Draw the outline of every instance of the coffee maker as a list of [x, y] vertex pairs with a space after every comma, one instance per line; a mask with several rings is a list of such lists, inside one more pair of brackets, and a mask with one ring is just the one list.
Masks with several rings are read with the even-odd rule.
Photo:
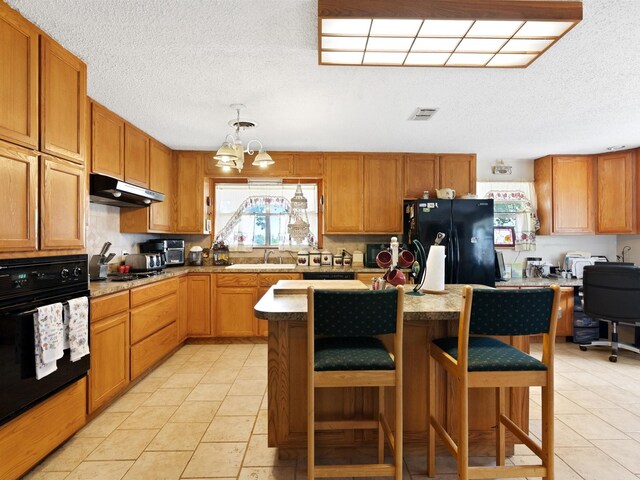
[[174, 266], [181, 266], [185, 264], [185, 255], [184, 240], [180, 239], [152, 239], [140, 244], [140, 253], [159, 253], [162, 255], [167, 267]]

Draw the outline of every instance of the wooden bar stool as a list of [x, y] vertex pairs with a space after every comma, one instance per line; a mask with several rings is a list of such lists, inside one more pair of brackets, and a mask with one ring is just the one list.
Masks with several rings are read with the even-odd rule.
[[[402, 373], [403, 289], [346, 291], [315, 290], [311, 286], [308, 290], [307, 338], [308, 354], [308, 389], [307, 434], [308, 478], [335, 477], [366, 477], [393, 476], [397, 480], [401, 480], [403, 471], [402, 448], [403, 425], [402, 420]], [[315, 430], [360, 429], [378, 430], [378, 463], [353, 465], [315, 465]], [[315, 421], [315, 389], [326, 387], [378, 387], [378, 410], [373, 419]], [[385, 387], [395, 387], [395, 428], [393, 432], [384, 414], [384, 399]], [[386, 436], [393, 454], [394, 463], [384, 463], [384, 442]], [[393, 353], [387, 350], [379, 335], [391, 335], [393, 339]]]
[[[515, 290], [473, 289], [469, 286], [464, 286], [464, 296], [459, 323], [458, 336], [433, 340], [431, 345], [429, 359], [430, 378], [434, 379], [436, 362], [442, 366], [453, 381], [457, 399], [453, 413], [458, 419], [457, 444], [437, 419], [435, 413], [435, 384], [431, 381], [428, 398], [428, 408], [430, 420], [427, 471], [429, 477], [435, 476], [435, 437], [436, 433], [456, 459], [458, 479], [537, 477], [554, 480], [554, 406], [553, 375], [554, 345], [559, 303], [559, 287], [553, 284], [550, 288]], [[494, 387], [496, 396], [496, 466], [469, 466], [468, 421], [468, 389]], [[505, 389], [509, 387], [525, 387], [542, 386], [542, 443], [538, 444], [505, 414]], [[505, 466], [505, 426], [541, 460], [541, 465]], [[470, 334], [503, 336], [543, 334], [543, 353], [541, 361], [497, 339], [484, 336], [470, 336]]]

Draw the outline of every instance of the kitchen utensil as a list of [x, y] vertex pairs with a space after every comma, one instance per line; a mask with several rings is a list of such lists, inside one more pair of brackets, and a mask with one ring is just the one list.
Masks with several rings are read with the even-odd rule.
[[103, 263], [107, 264], [108, 263], [115, 257], [115, 253], [111, 253], [104, 259]]
[[436, 189], [436, 192], [437, 198], [442, 199], [454, 199], [456, 195], [456, 191], [454, 189], [448, 188], [445, 188], [441, 189]]
[[403, 273], [398, 269], [392, 269], [386, 273], [384, 277], [385, 281], [395, 286], [402, 285], [406, 284], [406, 279]]
[[389, 268], [392, 264], [392, 253], [387, 250], [383, 250], [378, 253], [376, 257], [376, 263], [379, 267], [384, 269]]
[[321, 254], [321, 265], [324, 266], [332, 266], [332, 253], [328, 251], [323, 251]]
[[363, 267], [364, 265], [364, 256], [363, 252], [356, 250], [357, 251], [353, 251], [353, 254], [352, 263], [354, 267]]
[[299, 251], [297, 254], [297, 264], [300, 266], [309, 266], [309, 252], [307, 251]]
[[106, 241], [108, 242], [105, 242], [99, 254], [97, 254], [101, 257], [104, 257], [107, 253], [112, 244], [113, 243]]
[[316, 250], [312, 250], [309, 254], [309, 266], [314, 267], [319, 267], [321, 266], [321, 262], [322, 256], [320, 251]]
[[398, 265], [401, 268], [407, 268], [413, 265], [415, 258], [413, 254], [408, 250], [402, 250], [399, 252]]

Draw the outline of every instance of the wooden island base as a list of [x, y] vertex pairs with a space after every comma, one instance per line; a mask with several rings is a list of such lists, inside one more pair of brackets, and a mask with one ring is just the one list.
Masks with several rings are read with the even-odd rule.
[[[269, 447], [279, 447], [282, 458], [303, 452], [306, 447], [306, 322], [298, 318], [275, 320], [272, 315], [269, 322], [268, 355], [268, 439]], [[429, 379], [427, 362], [431, 339], [457, 334], [457, 320], [444, 318], [405, 320], [404, 339], [404, 440], [408, 447], [413, 444], [427, 446], [427, 389], [430, 381], [438, 382], [437, 414], [447, 426], [448, 432], [455, 432], [456, 419], [451, 411], [456, 397], [450, 383], [446, 389], [441, 387], [447, 382], [444, 370], [437, 371], [435, 379]], [[372, 388], [327, 389], [316, 392], [316, 414], [318, 419], [341, 418], [370, 418], [377, 398]], [[493, 455], [495, 450], [495, 412], [494, 391], [490, 389], [473, 389], [470, 393], [469, 405], [470, 451], [472, 455]], [[317, 433], [317, 446], [333, 447], [374, 444], [377, 432], [332, 431]], [[523, 388], [512, 388], [508, 397], [508, 414], [522, 428], [528, 432], [528, 390]], [[529, 337], [499, 337], [503, 340], [528, 352]], [[507, 455], [513, 455], [514, 438], [507, 435]], [[389, 415], [393, 413], [393, 395], [390, 391], [386, 403]], [[393, 424], [392, 415], [388, 421]]]

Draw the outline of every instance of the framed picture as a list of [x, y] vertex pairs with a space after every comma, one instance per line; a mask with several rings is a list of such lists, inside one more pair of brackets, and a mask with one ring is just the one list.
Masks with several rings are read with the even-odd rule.
[[494, 243], [496, 247], [515, 247], [515, 236], [514, 227], [494, 227]]

